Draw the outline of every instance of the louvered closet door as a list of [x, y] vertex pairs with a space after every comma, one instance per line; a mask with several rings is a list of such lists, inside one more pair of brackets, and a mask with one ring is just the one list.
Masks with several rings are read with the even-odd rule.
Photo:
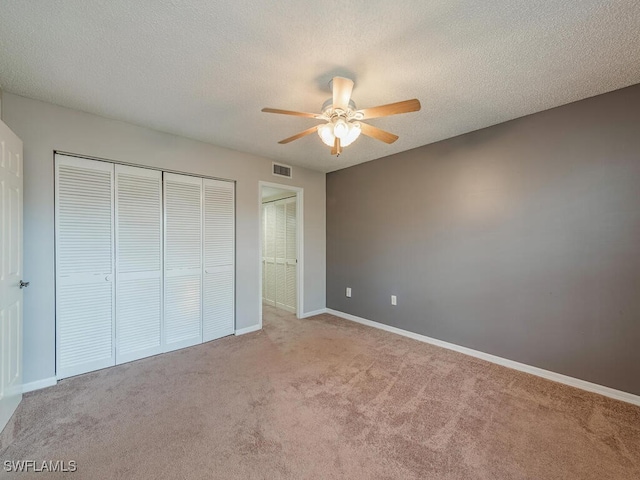
[[285, 205], [285, 273], [286, 279], [284, 303], [288, 310], [295, 312], [297, 308], [297, 229], [296, 206], [296, 198], [286, 200]]
[[263, 287], [265, 303], [269, 305], [275, 306], [276, 283], [275, 272], [275, 207], [273, 203], [269, 203], [264, 206], [264, 214], [263, 218], [265, 223], [264, 225], [265, 245], [263, 256], [263, 268], [264, 280]]
[[262, 280], [262, 303], [266, 302], [266, 264], [265, 260], [266, 250], [266, 205], [262, 204], [261, 207], [261, 240], [262, 244], [261, 248], [262, 256], [261, 260]]
[[203, 288], [203, 341], [209, 341], [234, 333], [235, 323], [234, 293], [235, 231], [234, 183], [207, 179], [203, 179], [204, 199], [204, 234], [203, 251], [204, 265]]
[[275, 275], [276, 286], [275, 290], [276, 300], [276, 307], [281, 308], [286, 308], [285, 300], [286, 296], [286, 228], [285, 203], [283, 201], [279, 201], [274, 204], [275, 208]]
[[163, 283], [162, 264], [162, 172], [153, 170], [126, 166], [115, 165], [116, 183], [115, 203], [116, 223], [116, 363], [123, 363], [162, 352], [162, 287]]
[[55, 169], [56, 274], [56, 336], [57, 378], [63, 378], [110, 366], [115, 364], [114, 341], [114, 237], [113, 188], [114, 166], [109, 163], [56, 155]]
[[202, 283], [202, 179], [183, 175], [164, 173], [165, 238], [164, 265], [164, 303], [165, 351], [186, 347], [202, 342], [202, 317], [201, 313]]

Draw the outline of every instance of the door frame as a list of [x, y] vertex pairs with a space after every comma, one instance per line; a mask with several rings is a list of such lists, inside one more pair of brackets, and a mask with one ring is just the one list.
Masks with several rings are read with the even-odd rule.
[[299, 319], [303, 318], [304, 307], [303, 303], [304, 295], [304, 188], [300, 187], [264, 181], [258, 181], [258, 199], [259, 213], [258, 217], [259, 229], [258, 241], [259, 261], [259, 274], [258, 278], [259, 288], [259, 326], [262, 330], [263, 316], [262, 300], [263, 296], [263, 252], [262, 247], [264, 231], [263, 230], [263, 212], [262, 193], [263, 187], [270, 187], [290, 191], [296, 193], [296, 232], [297, 248], [296, 297], [296, 317]]

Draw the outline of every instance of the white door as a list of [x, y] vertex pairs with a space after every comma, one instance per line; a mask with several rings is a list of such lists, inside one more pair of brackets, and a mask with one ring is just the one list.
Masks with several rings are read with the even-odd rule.
[[297, 235], [296, 220], [296, 197], [275, 201], [275, 241], [276, 307], [295, 313], [296, 307], [297, 247], [296, 239]]
[[115, 302], [114, 275], [115, 260], [114, 249], [114, 164], [72, 157], [57, 154], [55, 158], [56, 288], [56, 374], [59, 379], [115, 365], [114, 330], [114, 306]]
[[203, 253], [204, 265], [203, 288], [203, 341], [209, 341], [233, 334], [235, 330], [235, 287], [234, 273], [235, 268], [235, 184], [231, 182], [203, 179], [204, 197], [204, 213], [203, 224], [204, 230]]
[[162, 258], [162, 172], [154, 170], [120, 165], [115, 165], [116, 190], [115, 194], [116, 264], [116, 363], [122, 363], [157, 354], [162, 352], [162, 291], [163, 283]]
[[263, 299], [264, 303], [295, 313], [297, 308], [297, 236], [296, 197], [263, 204]]
[[22, 395], [22, 327], [23, 298], [22, 285], [22, 244], [23, 170], [22, 141], [0, 120], [0, 334], [0, 432], [2, 431], [20, 402]]
[[275, 207], [273, 203], [263, 205], [263, 280], [263, 300], [267, 305], [275, 306], [275, 289], [276, 285], [275, 276]]
[[286, 207], [284, 201], [275, 202], [275, 294], [276, 308], [287, 309], [286, 301]]
[[296, 207], [297, 203], [295, 198], [288, 200], [285, 204], [285, 271], [286, 281], [284, 298], [283, 302], [287, 310], [295, 313], [297, 308], [297, 216]]
[[164, 173], [165, 236], [164, 265], [164, 315], [165, 337], [164, 352], [197, 344], [202, 342], [202, 178], [176, 174]]

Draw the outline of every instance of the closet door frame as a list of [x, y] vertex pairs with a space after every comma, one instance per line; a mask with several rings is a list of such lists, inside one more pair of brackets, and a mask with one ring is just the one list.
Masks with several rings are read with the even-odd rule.
[[[54, 224], [54, 249], [56, 257], [54, 272], [55, 283], [56, 313], [55, 343], [56, 347], [56, 378], [61, 379], [116, 365], [116, 285], [117, 281], [116, 258], [116, 207], [115, 203], [116, 187], [116, 166], [140, 168], [159, 172], [162, 176], [162, 238], [162, 253], [161, 257], [162, 269], [162, 327], [161, 331], [162, 339], [162, 353], [174, 350], [181, 347], [166, 348], [165, 339], [165, 304], [164, 300], [165, 292], [164, 284], [165, 272], [165, 207], [164, 174], [172, 174], [192, 177], [202, 180], [214, 180], [228, 182], [234, 185], [234, 205], [236, 205], [236, 184], [234, 180], [168, 169], [99, 157], [92, 156], [59, 150], [54, 150], [54, 209], [55, 213]], [[99, 162], [112, 172], [112, 225], [111, 229], [112, 237], [112, 267], [111, 271], [112, 285], [112, 355], [109, 364], [95, 365], [91, 370], [77, 369], [61, 371], [58, 363], [59, 339], [57, 325], [59, 314], [58, 296], [59, 280], [58, 251], [59, 247], [58, 236], [59, 229], [58, 198], [59, 191], [57, 167], [57, 157], [65, 157], [65, 162], [75, 163], [80, 166], [86, 161]], [[234, 262], [233, 266], [234, 284], [234, 318], [237, 306], [235, 300], [237, 266], [236, 247], [235, 243], [237, 239], [234, 227]], [[200, 300], [202, 317], [202, 281], [201, 283]], [[234, 207], [234, 226], [236, 219], [236, 211]], [[126, 359], [122, 363], [133, 361]], [[201, 208], [203, 199], [201, 194]]]
[[263, 181], [258, 181], [258, 208], [260, 213], [258, 221], [259, 231], [258, 240], [259, 256], [259, 293], [258, 297], [259, 301], [259, 315], [260, 329], [262, 327], [263, 269], [263, 242], [264, 234], [263, 205], [261, 196], [263, 187], [271, 187], [291, 191], [296, 193], [296, 222], [297, 254], [296, 292], [297, 302], [296, 315], [298, 319], [305, 318], [304, 309], [304, 189], [300, 187]]

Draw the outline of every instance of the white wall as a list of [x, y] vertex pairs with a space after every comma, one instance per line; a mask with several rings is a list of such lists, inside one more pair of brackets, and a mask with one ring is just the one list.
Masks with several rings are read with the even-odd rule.
[[259, 323], [259, 263], [260, 179], [304, 188], [304, 308], [307, 313], [325, 307], [325, 174], [295, 167], [292, 180], [271, 176], [271, 160], [164, 133], [22, 97], [4, 92], [2, 107], [3, 120], [24, 141], [24, 260], [25, 280], [32, 282], [25, 292], [24, 325], [24, 382], [29, 383], [55, 376], [54, 205], [54, 150], [62, 151], [203, 175], [237, 180], [237, 231], [236, 328], [246, 328]]

